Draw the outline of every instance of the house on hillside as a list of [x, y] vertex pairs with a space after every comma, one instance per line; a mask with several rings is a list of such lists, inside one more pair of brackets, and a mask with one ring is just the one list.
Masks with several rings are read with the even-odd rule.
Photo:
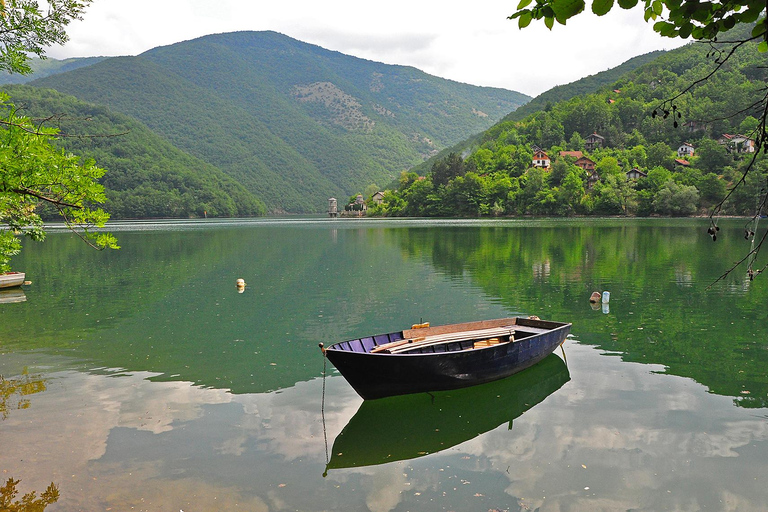
[[539, 149], [539, 150], [535, 151], [533, 157], [533, 161], [532, 166], [541, 168], [545, 169], [549, 169], [551, 161], [548, 155], [543, 150]]
[[573, 164], [589, 172], [594, 171], [596, 163], [586, 156], [582, 156]]
[[585, 145], [585, 149], [590, 152], [596, 149], [604, 147], [605, 142], [605, 138], [601, 136], [596, 133], [593, 133], [584, 139]]
[[383, 202], [384, 193], [381, 191], [377, 191], [376, 193], [372, 195], [372, 201], [377, 204], [382, 204]]
[[674, 161], [676, 165], [686, 167], [690, 166], [690, 162], [684, 159], [675, 159]]
[[582, 151], [560, 151], [559, 156], [562, 157], [571, 157], [575, 159], [578, 159], [584, 156]]
[[632, 180], [636, 180], [647, 177], [647, 173], [646, 173], [635, 167], [625, 173], [626, 174], [626, 178], [628, 181]]
[[678, 157], [682, 158], [687, 157], [693, 156], [695, 151], [693, 145], [687, 142], [685, 142], [679, 147], [677, 151]]
[[743, 135], [738, 135], [724, 134], [716, 141], [720, 144], [725, 146], [728, 152], [737, 153], [754, 153], [756, 149], [754, 140]]

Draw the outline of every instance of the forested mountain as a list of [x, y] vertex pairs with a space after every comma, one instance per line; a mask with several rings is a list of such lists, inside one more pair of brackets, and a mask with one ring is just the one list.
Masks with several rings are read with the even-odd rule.
[[[520, 120], [505, 119], [476, 138], [474, 151], [467, 155], [453, 153], [435, 162], [423, 180], [415, 173], [403, 174], [396, 190], [387, 192], [384, 203], [368, 213], [423, 216], [532, 215], [692, 215], [705, 212], [724, 197], [727, 190], [740, 181], [754, 153], [749, 137], [758, 126], [768, 81], [766, 54], [758, 52], [756, 43], [741, 46], [713, 76], [708, 75], [729, 50], [724, 41], [749, 39], [751, 27], [735, 27], [716, 48], [697, 42], [668, 52], [594, 92], [555, 103]], [[761, 152], [743, 184], [731, 195], [723, 213], [752, 214], [759, 207], [768, 167], [768, 158]]]
[[136, 120], [126, 115], [112, 112], [107, 107], [90, 104], [52, 90], [22, 85], [10, 85], [2, 89], [9, 94], [20, 115], [38, 120], [51, 118], [43, 124], [59, 128], [61, 136], [57, 141], [72, 153], [93, 159], [108, 171], [101, 181], [106, 190], [107, 200], [103, 208], [115, 218], [233, 216], [263, 215], [266, 211], [265, 205], [243, 186], [214, 166], [183, 152]]
[[22, 84], [37, 79], [91, 65], [106, 59], [108, 57], [94, 57], [72, 58], [61, 60], [51, 58], [41, 59], [36, 57], [31, 59], [29, 63], [33, 73], [25, 75], [14, 73], [0, 72], [0, 85], [11, 84]]
[[[651, 61], [662, 55], [664, 51], [654, 51], [628, 60], [617, 67], [588, 76], [568, 84], [556, 86], [535, 97], [531, 101], [508, 113], [500, 122], [521, 120], [533, 113], [550, 108], [555, 103], [573, 98], [574, 96], [591, 94], [606, 86], [611, 84], [626, 74]], [[413, 168], [414, 173], [425, 174], [437, 160], [443, 159], [451, 153], [463, 154], [472, 150], [483, 136], [481, 132], [451, 147], [444, 149], [426, 161]]]
[[533, 113], [550, 108], [555, 103], [568, 100], [576, 96], [591, 94], [615, 82], [628, 73], [662, 56], [665, 51], [654, 51], [630, 59], [618, 66], [580, 79], [568, 84], [555, 86], [514, 111], [507, 114], [503, 120], [521, 120]]
[[401, 172], [443, 148], [483, 130], [529, 99], [525, 95], [500, 89], [472, 86], [434, 77], [410, 67], [386, 65], [337, 53], [272, 32], [240, 32], [208, 36], [148, 51], [136, 57], [111, 58], [83, 68], [30, 82], [33, 86], [51, 88], [134, 117], [181, 150], [225, 172], [263, 200], [271, 212], [318, 212], [326, 209], [328, 196], [345, 197], [372, 184], [385, 185]]

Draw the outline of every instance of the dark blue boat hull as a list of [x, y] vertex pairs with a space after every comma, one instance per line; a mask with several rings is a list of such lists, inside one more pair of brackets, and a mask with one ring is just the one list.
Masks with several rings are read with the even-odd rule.
[[330, 348], [325, 351], [326, 356], [364, 400], [404, 394], [456, 389], [484, 383], [503, 378], [523, 370], [541, 361], [563, 342], [570, 330], [571, 324], [561, 324], [560, 327], [513, 342], [470, 350], [421, 354], [396, 354], [359, 352]]

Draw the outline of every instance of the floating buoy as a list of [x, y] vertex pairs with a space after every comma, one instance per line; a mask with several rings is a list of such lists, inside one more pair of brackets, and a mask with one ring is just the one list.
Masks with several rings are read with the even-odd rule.
[[591, 303], [597, 303], [601, 301], [601, 293], [596, 291], [591, 294], [590, 299], [589, 299]]
[[610, 297], [610, 292], [608, 291], [604, 291], [602, 295], [602, 303], [605, 304], [609, 303]]
[[239, 293], [243, 293], [244, 290], [246, 285], [244, 279], [240, 278], [241, 279], [237, 279], [236, 282], [237, 289]]

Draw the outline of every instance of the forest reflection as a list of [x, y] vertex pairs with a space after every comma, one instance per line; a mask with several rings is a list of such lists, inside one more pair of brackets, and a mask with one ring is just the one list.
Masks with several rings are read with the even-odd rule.
[[0, 419], [3, 420], [7, 419], [11, 410], [27, 409], [30, 405], [29, 396], [46, 390], [46, 380], [40, 375], [30, 375], [25, 367], [21, 375], [7, 379], [0, 375]]

